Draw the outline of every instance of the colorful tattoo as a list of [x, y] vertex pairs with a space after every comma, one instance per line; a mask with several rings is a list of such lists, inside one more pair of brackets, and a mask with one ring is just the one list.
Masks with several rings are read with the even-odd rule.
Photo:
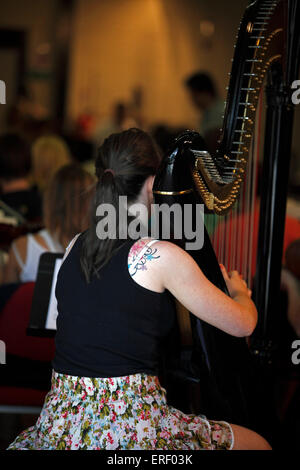
[[129, 255], [128, 260], [129, 260], [128, 264], [128, 268], [130, 273], [132, 277], [136, 274], [136, 272], [140, 270], [144, 271], [148, 269], [146, 265], [147, 261], [151, 261], [160, 257], [157, 253], [157, 248], [148, 247], [141, 258], [140, 254], [147, 244], [148, 243], [144, 241], [140, 241], [135, 243], [131, 249]]

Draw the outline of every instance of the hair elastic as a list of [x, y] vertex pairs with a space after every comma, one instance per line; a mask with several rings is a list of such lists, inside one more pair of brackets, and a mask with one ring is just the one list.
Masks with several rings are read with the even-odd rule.
[[111, 169], [105, 169], [104, 171], [104, 175], [106, 173], [110, 173], [114, 176], [115, 176], [115, 172]]

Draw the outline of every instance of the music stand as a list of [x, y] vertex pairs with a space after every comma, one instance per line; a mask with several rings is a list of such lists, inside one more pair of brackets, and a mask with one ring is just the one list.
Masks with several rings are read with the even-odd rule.
[[27, 330], [27, 334], [30, 336], [42, 336], [51, 337], [55, 336], [56, 329], [57, 303], [55, 295], [55, 289], [58, 271], [62, 263], [63, 254], [57, 253], [45, 253], [41, 255], [39, 263], [37, 279], [35, 285], [29, 323]]

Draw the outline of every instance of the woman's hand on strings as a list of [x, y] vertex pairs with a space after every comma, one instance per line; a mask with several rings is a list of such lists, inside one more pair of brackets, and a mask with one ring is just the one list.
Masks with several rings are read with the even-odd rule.
[[235, 270], [228, 273], [224, 265], [220, 264], [221, 271], [223, 275], [225, 282], [231, 297], [234, 298], [239, 295], [243, 294], [249, 296], [247, 297], [251, 298], [252, 291], [248, 288], [246, 283], [241, 274], [240, 274]]
[[158, 291], [168, 290], [185, 308], [200, 319], [221, 330], [236, 337], [243, 337], [251, 335], [257, 323], [257, 313], [255, 305], [251, 300], [246, 284], [237, 273], [225, 274], [230, 294], [236, 295], [233, 299], [211, 283], [191, 256], [186, 252], [174, 244], [166, 241], [156, 241], [155, 246], [158, 256], [157, 263], [150, 264], [147, 272], [150, 283], [144, 287], [152, 289], [154, 285], [159, 287]]

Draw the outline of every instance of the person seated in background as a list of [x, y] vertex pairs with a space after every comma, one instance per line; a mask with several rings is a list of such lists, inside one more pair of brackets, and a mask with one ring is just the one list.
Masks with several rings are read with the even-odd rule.
[[105, 118], [96, 128], [94, 132], [93, 139], [96, 143], [97, 147], [102, 144], [105, 139], [110, 135], [114, 133], [120, 132], [133, 126], [136, 124], [130, 115], [128, 105], [122, 102], [118, 102], [113, 105], [112, 113], [111, 117]]
[[63, 167], [54, 175], [45, 193], [44, 200], [44, 220], [45, 228], [35, 234], [29, 234], [14, 241], [11, 246], [7, 263], [4, 268], [2, 283], [26, 282], [35, 281], [37, 274], [39, 259], [42, 253], [49, 252], [63, 253], [66, 247], [76, 234], [87, 229], [88, 225], [89, 209], [91, 198], [93, 194], [94, 178], [74, 163]]
[[29, 177], [31, 169], [31, 155], [29, 145], [25, 139], [19, 135], [14, 133], [8, 133], [0, 136], [0, 200], [6, 205], [17, 212], [27, 221], [38, 221], [41, 217], [41, 200], [38, 191], [30, 183]]
[[83, 168], [90, 173], [94, 175], [94, 168], [96, 155], [98, 147], [100, 146], [109, 135], [120, 132], [127, 129], [131, 127], [135, 127], [136, 123], [134, 119], [131, 115], [130, 109], [129, 105], [122, 102], [115, 102], [112, 107], [111, 116], [104, 117], [95, 127], [91, 135], [92, 143], [93, 141], [94, 152], [95, 152], [93, 156], [90, 160], [83, 163]]
[[162, 123], [156, 123], [151, 129], [150, 133], [159, 147], [163, 155], [167, 152], [175, 138], [186, 130], [186, 128], [172, 127], [166, 124]]
[[43, 136], [36, 139], [32, 146], [32, 177], [40, 192], [42, 194], [47, 186], [50, 178], [62, 167], [71, 163], [72, 163], [71, 155], [68, 147], [65, 141], [57, 135], [49, 135], [47, 136]]
[[214, 154], [217, 148], [219, 136], [220, 136], [220, 129], [222, 126], [224, 110], [224, 101], [219, 97], [215, 83], [209, 74], [202, 72], [197, 72], [189, 76], [185, 81], [185, 85], [188, 91], [193, 104], [202, 114], [202, 120], [198, 130], [205, 140], [210, 153]]

